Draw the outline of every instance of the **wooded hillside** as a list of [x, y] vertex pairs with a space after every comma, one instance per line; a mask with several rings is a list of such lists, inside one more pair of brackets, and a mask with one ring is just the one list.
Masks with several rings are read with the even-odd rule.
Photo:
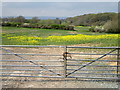
[[80, 26], [91, 26], [92, 25], [97, 26], [104, 25], [107, 21], [112, 20], [112, 18], [116, 16], [118, 14], [116, 13], [99, 13], [97, 14], [86, 14], [74, 17], [67, 18], [65, 21], [70, 24]]

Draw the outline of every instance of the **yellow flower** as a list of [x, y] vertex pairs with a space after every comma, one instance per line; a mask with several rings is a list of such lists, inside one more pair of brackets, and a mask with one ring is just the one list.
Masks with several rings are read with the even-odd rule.
[[35, 44], [40, 42], [41, 40], [41, 43], [45, 41], [43, 40], [46, 40], [50, 42], [78, 42], [79, 43], [81, 41], [85, 41], [83, 42], [95, 40], [97, 41], [98, 39], [99, 41], [102, 40], [109, 40], [107, 39], [112, 40], [112, 39], [117, 40], [118, 38], [118, 34], [112, 34], [98, 35], [87, 35], [79, 34], [77, 35], [73, 35], [59, 36], [50, 36], [46, 38], [39, 37], [25, 36], [15, 36], [7, 37], [8, 39], [17, 41], [20, 42], [18, 41], [23, 42], [25, 42], [30, 44], [34, 44], [35, 42]]

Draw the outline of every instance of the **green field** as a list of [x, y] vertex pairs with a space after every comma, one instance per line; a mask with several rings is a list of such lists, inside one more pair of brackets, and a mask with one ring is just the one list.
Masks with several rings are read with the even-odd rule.
[[89, 31], [89, 27], [85, 27], [77, 26], [79, 27], [75, 27], [75, 31], [65, 30], [46, 29], [29, 28], [25, 28], [11, 27], [3, 27], [2, 30], [2, 44], [5, 45], [69, 45], [84, 44], [94, 46], [118, 46], [118, 34], [109, 34], [105, 33], [91, 32]]

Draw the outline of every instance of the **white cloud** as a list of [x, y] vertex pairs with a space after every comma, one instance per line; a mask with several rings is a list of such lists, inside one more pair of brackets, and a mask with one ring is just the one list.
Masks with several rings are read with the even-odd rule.
[[119, 2], [119, 0], [2, 0], [2, 2]]

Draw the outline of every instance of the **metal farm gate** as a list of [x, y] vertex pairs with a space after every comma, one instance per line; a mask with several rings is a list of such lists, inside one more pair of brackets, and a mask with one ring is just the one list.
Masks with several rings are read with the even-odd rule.
[[37, 79], [40, 78], [65, 78], [71, 78], [90, 79], [96, 79], [115, 80], [120, 80], [120, 59], [119, 55], [120, 55], [119, 51], [120, 47], [88, 47], [68, 46], [44, 46], [16, 45], [4, 45], [0, 46], [1, 51], [2, 51], [0, 55], [2, 55], [1, 65], [1, 69], [2, 71], [0, 77], [1, 75], [2, 79], [7, 79], [7, 80], [16, 78], [27, 78], [31, 77], [32, 78], [36, 77]]

